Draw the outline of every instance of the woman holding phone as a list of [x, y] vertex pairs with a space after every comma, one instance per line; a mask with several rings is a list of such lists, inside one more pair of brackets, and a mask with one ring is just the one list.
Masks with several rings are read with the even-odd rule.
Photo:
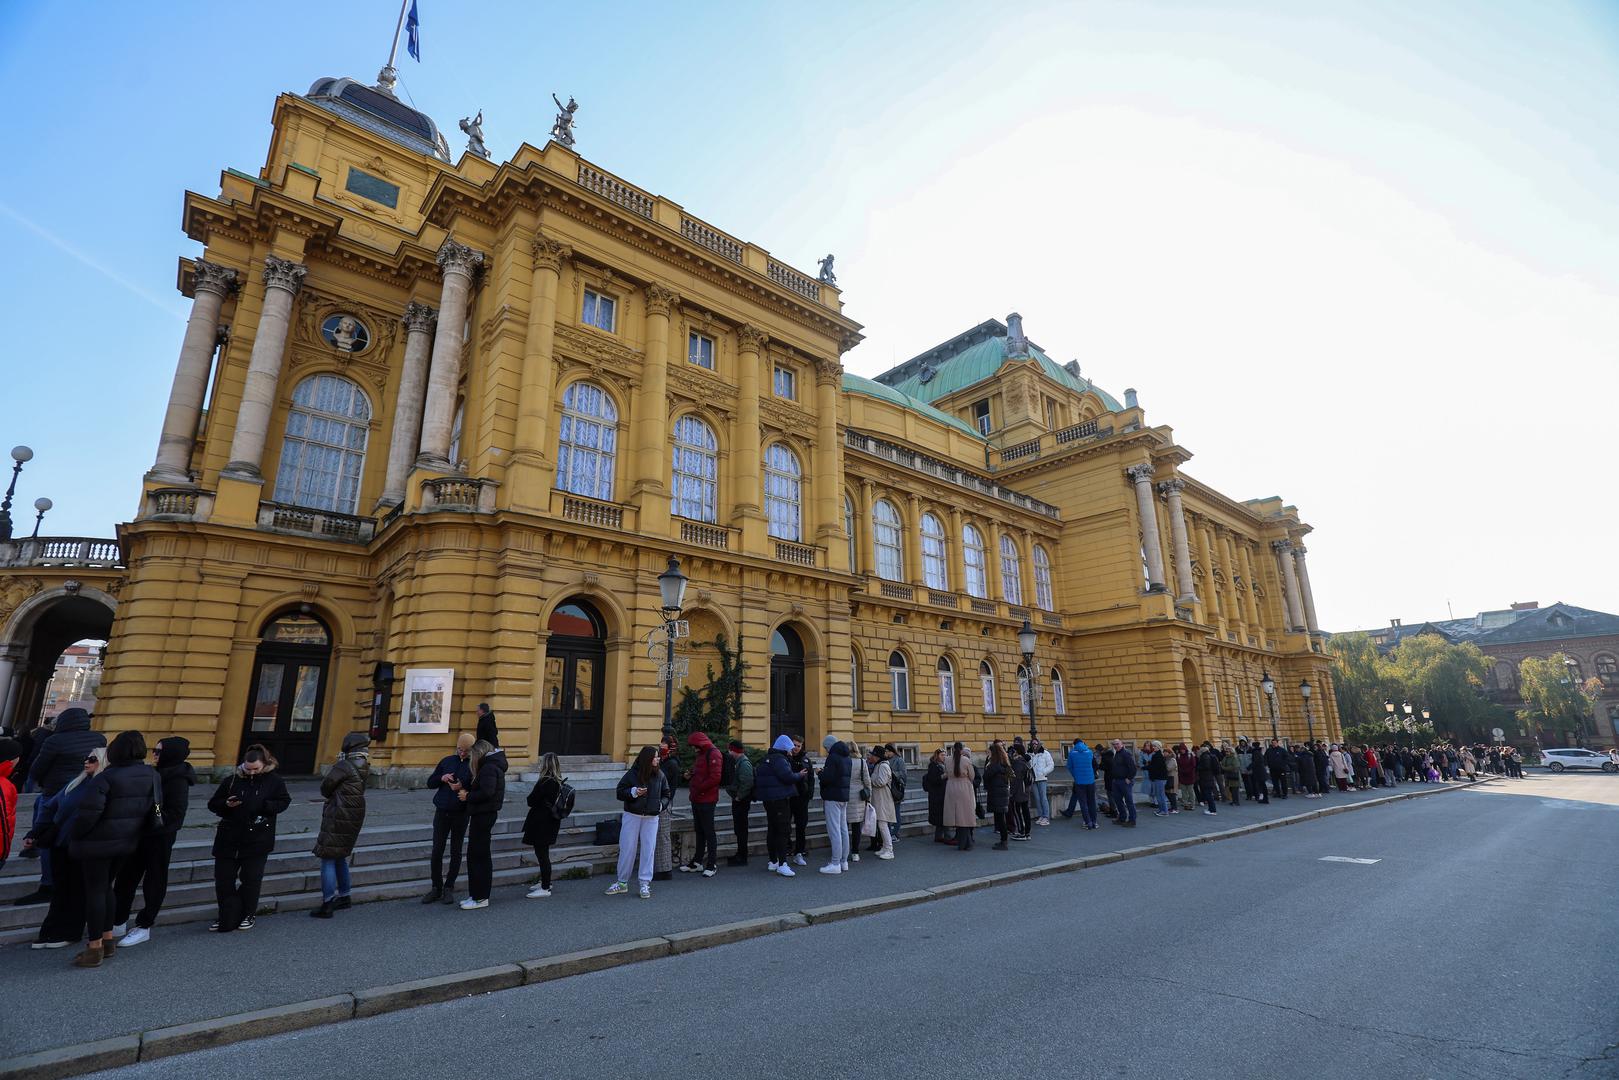
[[266, 862], [275, 845], [277, 816], [288, 809], [291, 801], [284, 782], [275, 772], [278, 762], [264, 746], [255, 743], [245, 750], [242, 762], [231, 776], [224, 780], [209, 801], [208, 809], [220, 818], [212, 850], [215, 861], [215, 884], [219, 913], [209, 930], [215, 932], [253, 929]]
[[658, 747], [648, 745], [643, 747], [632, 765], [617, 784], [616, 793], [624, 808], [621, 820], [617, 872], [614, 884], [606, 891], [606, 895], [618, 895], [629, 892], [628, 882], [631, 870], [637, 870], [640, 898], [650, 899], [654, 857], [657, 840], [660, 812], [664, 802], [665, 777], [659, 768]]

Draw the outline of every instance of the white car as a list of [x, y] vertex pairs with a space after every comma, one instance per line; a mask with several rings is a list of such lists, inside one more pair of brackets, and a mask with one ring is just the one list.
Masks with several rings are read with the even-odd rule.
[[1547, 767], [1554, 773], [1560, 773], [1566, 770], [1579, 768], [1596, 769], [1611, 773], [1619, 772], [1619, 767], [1607, 753], [1599, 753], [1579, 748], [1543, 749], [1542, 756]]

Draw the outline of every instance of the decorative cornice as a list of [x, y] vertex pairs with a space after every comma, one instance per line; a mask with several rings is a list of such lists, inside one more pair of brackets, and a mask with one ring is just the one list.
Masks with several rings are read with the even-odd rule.
[[194, 292], [210, 292], [222, 297], [229, 296], [238, 286], [238, 276], [236, 270], [200, 259], [194, 262]]
[[272, 256], [267, 256], [265, 262], [264, 281], [267, 287], [283, 289], [289, 293], [296, 294], [307, 273], [307, 267], [302, 264]]
[[751, 324], [745, 324], [737, 328], [737, 334], [740, 347], [743, 351], [759, 352], [769, 340], [769, 334], [764, 330]]
[[647, 306], [649, 314], [667, 318], [670, 314], [680, 303], [680, 296], [675, 291], [657, 283], [653, 283], [646, 286], [645, 291]]
[[436, 253], [435, 260], [443, 274], [460, 273], [469, 277], [484, 263], [484, 254], [450, 239], [446, 239]]
[[1134, 484], [1151, 483], [1156, 469], [1150, 462], [1127, 467], [1124, 471], [1128, 479]]
[[547, 269], [559, 272], [562, 264], [571, 254], [571, 248], [549, 237], [537, 236], [531, 245], [534, 269]]
[[437, 311], [428, 305], [413, 301], [406, 306], [402, 319], [408, 333], [413, 332], [426, 332], [430, 330], [437, 317]]

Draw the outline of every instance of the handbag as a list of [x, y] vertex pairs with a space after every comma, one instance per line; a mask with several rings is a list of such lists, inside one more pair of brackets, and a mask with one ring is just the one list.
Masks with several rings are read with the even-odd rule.
[[162, 808], [162, 797], [161, 776], [154, 771], [153, 778], [153, 803], [147, 818], [147, 831], [154, 834], [161, 833], [164, 828], [164, 820]]
[[619, 843], [622, 823], [621, 817], [597, 822], [595, 826], [595, 846], [607, 846]]
[[868, 803], [861, 828], [862, 837], [871, 838], [877, 836], [877, 821], [875, 808]]

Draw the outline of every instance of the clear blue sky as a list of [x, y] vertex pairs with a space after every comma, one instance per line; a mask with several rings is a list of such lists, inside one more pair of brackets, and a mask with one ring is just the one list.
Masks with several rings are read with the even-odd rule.
[[[1116, 393], [1129, 386], [1196, 456], [1186, 470], [1238, 498], [1283, 494], [1316, 526], [1310, 561], [1323, 622], [1335, 629], [1557, 599], [1618, 612], [1613, 419], [1619, 392], [1619, 164], [1619, 5], [1612, 3], [1153, 2], [534, 5], [420, 0], [424, 63], [401, 60], [402, 86], [463, 148], [455, 120], [480, 108], [496, 158], [548, 132], [553, 91], [578, 97], [580, 152], [805, 269], [835, 251], [849, 314], [867, 325], [868, 341], [844, 358], [850, 370], [871, 375], [983, 319], [1019, 309], [1034, 340]], [[374, 78], [398, 14], [391, 2], [279, 2], [274, 5], [9, 3], [0, 8], [0, 90], [6, 103], [7, 165], [0, 172], [0, 280], [11, 322], [0, 443], [35, 447], [18, 499], [54, 498], [46, 532], [103, 535], [135, 512], [141, 473], [150, 465], [188, 303], [174, 292], [176, 256], [197, 253], [179, 230], [183, 189], [214, 194], [221, 168], [259, 169], [274, 96], [330, 74]]]

